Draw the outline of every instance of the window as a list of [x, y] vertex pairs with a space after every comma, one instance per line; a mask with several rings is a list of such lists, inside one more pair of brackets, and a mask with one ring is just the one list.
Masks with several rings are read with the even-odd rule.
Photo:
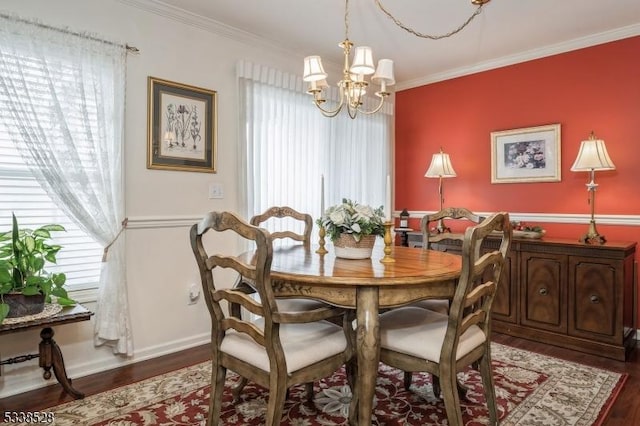
[[392, 106], [387, 104], [380, 112], [372, 115], [359, 114], [356, 119], [350, 119], [344, 111], [334, 118], [324, 117], [305, 92], [301, 78], [262, 66], [243, 61], [237, 65], [241, 98], [240, 126], [243, 130], [241, 148], [245, 150], [241, 155], [243, 175], [239, 186], [248, 192], [242, 197], [246, 202], [245, 210], [248, 218], [275, 205], [286, 205], [319, 218], [321, 206], [321, 175], [325, 177], [325, 208], [338, 203], [345, 197], [375, 207], [382, 205], [390, 208], [386, 199], [386, 177], [391, 174]]
[[102, 252], [102, 247], [68, 218], [39, 185], [5, 131], [0, 128], [0, 230], [7, 231], [12, 227], [12, 211], [16, 215], [19, 225], [33, 229], [45, 224], [56, 223], [65, 227], [66, 232], [56, 232], [52, 234], [52, 241], [63, 247], [57, 256], [58, 264], [46, 266], [48, 272], [64, 272], [67, 277], [67, 287], [70, 291], [96, 288], [99, 283]]
[[[99, 287], [103, 247], [64, 213], [60, 204], [50, 197], [32, 171], [38, 167], [43, 175], [56, 175], [57, 171], [38, 164], [31, 158], [31, 168], [15, 144], [30, 142], [41, 155], [50, 157], [56, 169], [78, 168], [78, 174], [70, 173], [72, 190], [85, 190], [90, 186], [82, 167], [95, 168], [96, 164], [91, 151], [96, 143], [89, 141], [104, 135], [105, 131], [99, 117], [110, 112], [100, 100], [103, 93], [104, 70], [114, 65], [99, 62], [89, 55], [85, 57], [70, 47], [79, 43], [73, 35], [52, 31], [56, 37], [50, 37], [48, 27], [36, 25], [34, 30], [27, 22], [3, 17], [2, 24], [9, 23], [5, 30], [0, 31], [0, 139], [0, 231], [11, 230], [11, 213], [15, 213], [20, 225], [34, 229], [44, 224], [56, 223], [65, 227], [66, 231], [53, 233], [51, 240], [63, 247], [57, 256], [58, 264], [47, 265], [48, 272], [64, 272], [67, 277], [67, 288], [72, 291]], [[11, 25], [28, 29], [25, 33], [9, 29]], [[56, 157], [65, 158], [66, 164], [60, 160]]]

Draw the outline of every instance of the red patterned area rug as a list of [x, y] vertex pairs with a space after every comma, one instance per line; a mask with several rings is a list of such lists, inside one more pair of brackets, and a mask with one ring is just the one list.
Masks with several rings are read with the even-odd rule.
[[[493, 343], [492, 347], [496, 389], [502, 426], [523, 425], [568, 425], [585, 426], [601, 424], [623, 385], [627, 376]], [[145, 425], [204, 425], [208, 408], [210, 363], [204, 363], [52, 408], [55, 413], [56, 425], [103, 425], [122, 426]], [[429, 375], [415, 374], [411, 390], [403, 390], [403, 372], [381, 364], [379, 369], [373, 425], [447, 425], [444, 403], [433, 395], [431, 381]], [[346, 425], [351, 392], [345, 381], [344, 369], [329, 378], [315, 383], [315, 398], [313, 403], [307, 403], [304, 385], [293, 387], [284, 409], [282, 425], [309, 426]], [[233, 405], [229, 390], [238, 381], [238, 376], [229, 371], [220, 425], [249, 426], [264, 424], [264, 416], [268, 391], [250, 382], [244, 389], [241, 401]], [[461, 374], [460, 379], [469, 389], [462, 408], [466, 426], [487, 425], [488, 421], [479, 374], [471, 370]]]

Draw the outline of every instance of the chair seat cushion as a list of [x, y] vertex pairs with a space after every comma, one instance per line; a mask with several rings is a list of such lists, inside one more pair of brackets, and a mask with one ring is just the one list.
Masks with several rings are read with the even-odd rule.
[[[440, 362], [440, 355], [448, 324], [448, 316], [440, 313], [417, 307], [409, 306], [391, 310], [380, 316], [380, 325], [381, 347], [387, 349], [436, 362]], [[472, 325], [461, 337], [457, 348], [456, 359], [459, 359], [486, 341], [486, 336], [478, 326]]]
[[[287, 372], [290, 373], [345, 351], [347, 347], [347, 342], [343, 328], [326, 321], [319, 321], [310, 323], [296, 324], [281, 324], [280, 329], [280, 337], [287, 365]], [[229, 330], [221, 343], [221, 351], [238, 358], [265, 371], [270, 371], [269, 359], [265, 348], [259, 345], [247, 334]], [[254, 322], [259, 328], [263, 329], [263, 319]]]
[[412, 303], [408, 306], [417, 307], [427, 309], [447, 315], [449, 310], [450, 302], [446, 299], [428, 299]]

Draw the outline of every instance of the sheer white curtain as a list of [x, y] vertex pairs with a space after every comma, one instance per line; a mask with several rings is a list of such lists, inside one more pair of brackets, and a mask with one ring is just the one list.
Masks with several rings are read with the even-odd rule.
[[324, 117], [312, 103], [312, 99], [306, 92], [301, 77], [247, 61], [240, 61], [237, 68], [240, 96], [240, 188], [246, 191], [240, 198], [245, 202], [243, 214], [249, 217], [275, 205], [286, 205], [319, 218], [321, 205], [321, 176], [324, 175], [325, 208], [347, 198], [376, 207], [389, 204], [386, 198], [386, 177], [391, 174], [392, 106], [388, 106], [381, 112], [371, 115], [360, 114], [354, 121], [343, 112], [334, 118]]
[[0, 118], [30, 169], [53, 200], [89, 234], [105, 247], [105, 256], [101, 272], [98, 302], [95, 320], [95, 345], [112, 345], [114, 353], [131, 355], [133, 350], [126, 284], [123, 229], [125, 222], [123, 164], [124, 104], [125, 90], [126, 48], [117, 44], [98, 40], [89, 35], [77, 34], [10, 16], [0, 16], [0, 96], [4, 102]]

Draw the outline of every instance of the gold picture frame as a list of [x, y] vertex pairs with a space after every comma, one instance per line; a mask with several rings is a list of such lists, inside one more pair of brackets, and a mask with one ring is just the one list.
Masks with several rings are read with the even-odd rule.
[[210, 90], [148, 76], [148, 124], [147, 169], [154, 169], [216, 173], [217, 147], [217, 91]]
[[491, 184], [510, 183], [551, 182], [561, 182], [561, 142], [560, 123], [540, 126], [491, 132]]

